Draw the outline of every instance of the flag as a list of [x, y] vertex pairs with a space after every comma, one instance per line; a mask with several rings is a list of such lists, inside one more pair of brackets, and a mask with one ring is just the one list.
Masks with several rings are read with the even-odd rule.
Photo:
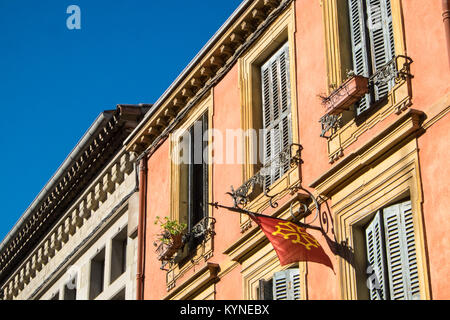
[[308, 261], [323, 264], [334, 270], [330, 259], [324, 251], [319, 242], [302, 227], [294, 222], [271, 217], [263, 215], [250, 214], [250, 218], [257, 223], [273, 246], [276, 252], [282, 266], [292, 263], [302, 261]]

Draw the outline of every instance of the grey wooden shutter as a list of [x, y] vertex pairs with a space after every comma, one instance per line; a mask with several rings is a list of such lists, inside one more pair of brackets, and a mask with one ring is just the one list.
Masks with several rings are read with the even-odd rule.
[[[292, 142], [291, 107], [290, 79], [289, 64], [289, 47], [287, 42], [261, 67], [262, 89], [263, 122], [264, 136], [264, 161], [263, 165], [267, 165], [275, 159], [283, 149], [289, 146]], [[287, 171], [289, 167], [285, 166], [278, 168], [273, 167], [265, 181], [265, 187], [268, 187], [277, 180]]]
[[390, 295], [392, 300], [401, 300], [420, 299], [420, 293], [416, 255], [414, 229], [411, 202], [407, 201], [384, 209], [384, 219], [386, 247], [388, 266], [388, 271], [390, 283]]
[[[355, 74], [369, 77], [379, 70], [395, 57], [395, 50], [392, 15], [391, 4], [391, 0], [348, 0], [349, 6], [349, 14], [354, 70]], [[394, 85], [394, 79], [388, 83], [379, 83], [374, 85], [374, 101], [378, 101], [386, 96], [390, 90]], [[368, 94], [356, 105], [356, 113], [358, 115], [367, 110], [372, 102], [372, 96]]]
[[[391, 4], [391, 0], [369, 0], [367, 3], [367, 13], [369, 25], [368, 29], [371, 51], [371, 59], [374, 73], [378, 71], [390, 61], [392, 60], [395, 55], [395, 51], [393, 30]], [[375, 101], [385, 98], [394, 84], [394, 79], [389, 83], [374, 84], [374, 91]]]
[[299, 300], [301, 297], [301, 287], [299, 269], [295, 268], [296, 269], [289, 269], [275, 273], [273, 277], [273, 300]]
[[387, 290], [385, 262], [383, 228], [380, 211], [377, 213], [372, 221], [366, 229], [366, 244], [368, 263], [368, 282], [370, 297], [371, 300], [387, 300]]
[[[365, 13], [363, 0], [348, 0], [351, 38], [353, 62], [353, 70], [356, 75], [360, 75], [366, 77], [370, 77], [369, 55], [367, 47]], [[357, 116], [369, 108], [371, 103], [371, 97], [369, 93], [359, 101], [356, 106], [356, 110]]]

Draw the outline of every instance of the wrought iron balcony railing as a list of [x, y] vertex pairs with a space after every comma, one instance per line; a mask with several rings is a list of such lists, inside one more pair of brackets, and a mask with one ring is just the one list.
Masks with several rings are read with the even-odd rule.
[[190, 239], [201, 239], [211, 235], [214, 235], [214, 226], [216, 222], [217, 221], [213, 218], [208, 216], [199, 221], [198, 223], [194, 225], [190, 231], [183, 236], [183, 243], [187, 243]]
[[299, 144], [291, 144], [283, 150], [269, 162], [264, 165], [259, 171], [236, 190], [232, 186], [230, 194], [234, 202], [234, 207], [245, 207], [250, 200], [250, 196], [256, 187], [260, 187], [266, 196], [272, 200], [273, 196], [269, 194], [271, 184], [278, 179], [291, 168], [297, 166], [302, 163], [301, 154], [302, 146]]
[[[402, 55], [398, 55], [391, 60], [383, 66], [375, 73], [369, 78], [369, 87], [373, 88], [373, 87], [391, 83], [393, 80], [396, 84], [403, 80], [407, 80], [408, 78], [412, 78], [410, 71], [410, 66], [414, 60], [406, 56]], [[399, 68], [401, 62], [403, 62], [402, 68]]]
[[[398, 55], [388, 62], [378, 70], [369, 78], [368, 83], [370, 95], [377, 96], [371, 100], [375, 103], [386, 97], [390, 90], [384, 92], [382, 90], [375, 95], [376, 88], [387, 87], [391, 88], [402, 81], [410, 79], [413, 77], [410, 71], [410, 66], [414, 60], [404, 55]], [[327, 132], [334, 132], [342, 125], [341, 120], [341, 114], [325, 114], [320, 120], [322, 127], [321, 137], [327, 138]]]

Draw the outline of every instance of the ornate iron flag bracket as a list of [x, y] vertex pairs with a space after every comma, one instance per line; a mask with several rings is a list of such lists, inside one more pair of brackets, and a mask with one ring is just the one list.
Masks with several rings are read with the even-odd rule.
[[[286, 189], [273, 193], [269, 183], [271, 180], [271, 173], [278, 172], [282, 168], [292, 168], [297, 167], [303, 163], [301, 156], [301, 152], [303, 148], [300, 144], [293, 143], [288, 146], [269, 162], [264, 165], [258, 172], [237, 189], [231, 186], [231, 192], [226, 193], [232, 197], [234, 205], [233, 209], [223, 206], [221, 207], [237, 212], [248, 214], [253, 214], [245, 209], [250, 200], [252, 194], [257, 188], [262, 189], [262, 194], [267, 198], [271, 208], [277, 208], [279, 204], [276, 200], [281, 195], [286, 193], [293, 194], [303, 190], [309, 197], [311, 202], [313, 202], [317, 211], [315, 216], [313, 222], [319, 217], [319, 205], [314, 195], [302, 187], [301, 182], [301, 177], [298, 183]], [[304, 217], [309, 216], [309, 209], [306, 203], [300, 202], [300, 207], [297, 216], [295, 216], [291, 209], [291, 213], [293, 217]], [[216, 207], [219, 204], [210, 204]]]

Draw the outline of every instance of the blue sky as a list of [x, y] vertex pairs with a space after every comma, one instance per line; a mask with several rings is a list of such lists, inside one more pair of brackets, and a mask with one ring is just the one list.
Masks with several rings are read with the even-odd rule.
[[[100, 112], [114, 108], [118, 104], [154, 103], [215, 32], [239, 5], [242, 0], [205, 0], [187, 1], [127, 0], [117, 1], [95, 0], [73, 0], [69, 1], [53, 0], [0, 0], [0, 181], [0, 241], [5, 236], [69, 153]], [[69, 16], [66, 12], [68, 5], [78, 5], [81, 10], [81, 30], [69, 30], [65, 23]]]

